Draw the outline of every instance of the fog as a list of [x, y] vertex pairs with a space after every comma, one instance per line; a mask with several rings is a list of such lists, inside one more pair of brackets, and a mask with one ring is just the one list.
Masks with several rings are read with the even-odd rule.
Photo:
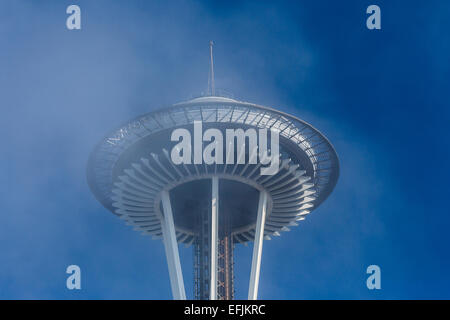
[[[439, 182], [422, 172], [435, 170], [438, 163], [416, 153], [431, 139], [431, 158], [448, 159], [448, 151], [440, 150], [432, 127], [441, 132], [442, 119], [448, 119], [448, 95], [441, 81], [448, 79], [449, 62], [444, 62], [448, 43], [440, 40], [439, 26], [449, 27], [441, 14], [424, 5], [425, 12], [432, 13], [413, 29], [416, 39], [430, 39], [430, 44], [415, 40], [402, 29], [373, 35], [364, 30], [364, 5], [357, 3], [324, 6], [298, 3], [233, 2], [165, 1], [77, 1], [82, 13], [82, 30], [66, 29], [66, 1], [3, 1], [0, 5], [0, 131], [2, 135], [0, 185], [0, 298], [109, 299], [171, 299], [170, 287], [162, 243], [140, 235], [104, 208], [94, 198], [87, 185], [85, 174], [88, 156], [97, 142], [108, 132], [138, 115], [199, 95], [208, 89], [209, 40], [214, 40], [216, 87], [232, 92], [236, 99], [273, 107], [290, 113], [309, 122], [326, 135], [335, 146], [341, 160], [341, 176], [336, 189], [329, 199], [296, 228], [271, 241], [264, 242], [259, 297], [269, 299], [449, 297], [439, 283], [450, 284], [448, 251], [435, 243], [448, 243], [444, 229], [449, 223], [448, 216], [440, 223], [424, 220], [427, 214], [443, 215], [444, 204], [433, 202], [434, 213], [430, 213], [429, 199], [449, 188], [444, 185], [434, 193], [428, 187]], [[236, 289], [238, 298], [246, 298], [252, 245], [236, 247]], [[386, 289], [380, 293], [369, 292], [365, 286], [366, 266], [379, 263], [385, 275]], [[78, 264], [82, 272], [82, 291], [66, 290], [66, 266]], [[187, 294], [192, 297], [192, 251], [188, 248], [181, 250]], [[399, 17], [406, 13], [400, 5], [383, 4], [389, 9], [384, 26], [394, 28], [393, 12]], [[443, 118], [421, 112], [419, 108], [430, 105], [442, 112]], [[410, 267], [418, 260], [428, 260], [427, 264]], [[418, 277], [414, 283], [409, 282], [412, 276]], [[415, 18], [417, 11], [407, 11]]]

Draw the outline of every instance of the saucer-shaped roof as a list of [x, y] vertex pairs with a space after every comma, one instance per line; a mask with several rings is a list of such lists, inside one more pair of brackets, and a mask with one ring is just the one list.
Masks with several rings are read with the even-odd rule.
[[[157, 237], [161, 236], [160, 215], [160, 190], [174, 190], [197, 180], [204, 180], [214, 175], [268, 192], [270, 203], [265, 229], [266, 238], [287, 230], [301, 220], [328, 197], [336, 184], [339, 174], [338, 157], [333, 147], [326, 137], [309, 124], [295, 117], [274, 109], [223, 97], [207, 96], [183, 102], [142, 115], [113, 131], [101, 140], [90, 156], [87, 171], [88, 183], [95, 196], [104, 206], [140, 231]], [[260, 176], [258, 165], [174, 165], [169, 158], [170, 150], [170, 134], [175, 128], [192, 126], [194, 121], [201, 121], [206, 126], [221, 128], [265, 128], [279, 131], [281, 160], [279, 172], [273, 176]], [[234, 227], [233, 234], [235, 242], [245, 242], [253, 239], [254, 231], [254, 221], [248, 217]], [[174, 212], [177, 237], [180, 242], [189, 243], [195, 239], [195, 233], [188, 223], [182, 223], [182, 213]]]

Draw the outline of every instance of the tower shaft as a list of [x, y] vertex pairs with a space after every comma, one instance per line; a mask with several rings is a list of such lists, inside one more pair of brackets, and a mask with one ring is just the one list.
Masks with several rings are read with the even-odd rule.
[[210, 272], [210, 258], [209, 260], [210, 252], [211, 235], [210, 228], [210, 214], [211, 210], [209, 205], [204, 205], [197, 222], [197, 236], [193, 246], [194, 254], [194, 299], [199, 300], [208, 300], [210, 292], [209, 285], [210, 280], [209, 276]]
[[218, 276], [217, 299], [222, 300], [234, 300], [234, 269], [233, 252], [234, 246], [231, 231], [231, 214], [223, 213], [220, 217], [218, 253]]
[[[223, 300], [232, 300], [234, 297], [234, 266], [233, 253], [234, 245], [232, 237], [232, 232], [231, 215], [226, 212], [219, 212], [218, 208], [219, 206], [218, 201], [204, 204], [196, 222], [197, 228], [197, 236], [193, 246], [194, 256], [194, 298], [200, 300], [207, 300], [212, 298]], [[213, 219], [214, 215], [214, 206], [216, 206], [218, 223], [217, 240], [213, 241], [214, 227]], [[216, 262], [215, 275], [211, 266], [214, 261]], [[219, 198], [217, 189], [217, 199]], [[214, 287], [211, 288], [212, 281]]]

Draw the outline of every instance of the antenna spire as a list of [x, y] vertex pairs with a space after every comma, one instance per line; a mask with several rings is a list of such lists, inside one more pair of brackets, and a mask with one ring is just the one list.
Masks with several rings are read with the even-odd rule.
[[209, 86], [210, 86], [209, 91], [210, 95], [213, 96], [215, 95], [215, 91], [214, 74], [214, 68], [213, 51], [213, 47], [214, 43], [212, 40], [209, 42], [210, 54], [210, 73]]

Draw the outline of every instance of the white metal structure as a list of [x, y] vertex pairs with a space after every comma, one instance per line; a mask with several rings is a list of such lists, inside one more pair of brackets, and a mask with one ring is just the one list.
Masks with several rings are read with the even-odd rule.
[[[142, 233], [164, 241], [171, 284], [174, 299], [186, 299], [177, 243], [196, 245], [199, 236], [192, 211], [185, 219], [186, 212], [180, 211], [180, 198], [171, 195], [178, 189], [187, 186], [181, 195], [191, 189], [190, 184], [200, 181], [209, 181], [210, 185], [208, 250], [209, 286], [207, 298], [216, 300], [220, 288], [222, 268], [218, 268], [218, 259], [223, 253], [219, 252], [221, 219], [231, 209], [219, 205], [219, 201], [227, 201], [219, 184], [231, 181], [254, 190], [260, 195], [253, 213], [235, 213], [230, 228], [230, 245], [254, 241], [254, 245], [248, 299], [257, 299], [263, 240], [269, 240], [296, 225], [325, 200], [335, 186], [339, 173], [338, 159], [333, 147], [320, 132], [305, 122], [277, 110], [223, 97], [208, 96], [194, 99], [138, 117], [105, 137], [91, 155], [88, 166], [88, 182], [94, 194], [103, 205]], [[233, 127], [250, 128], [270, 128], [278, 131], [280, 138], [280, 167], [278, 173], [272, 176], [260, 176], [260, 164], [208, 165], [203, 164], [175, 165], [170, 161], [170, 134], [174, 128], [192, 128], [194, 121], [202, 121], [203, 125], [221, 128]], [[234, 223], [243, 216], [243, 222]], [[250, 201], [244, 197], [240, 201]]]

